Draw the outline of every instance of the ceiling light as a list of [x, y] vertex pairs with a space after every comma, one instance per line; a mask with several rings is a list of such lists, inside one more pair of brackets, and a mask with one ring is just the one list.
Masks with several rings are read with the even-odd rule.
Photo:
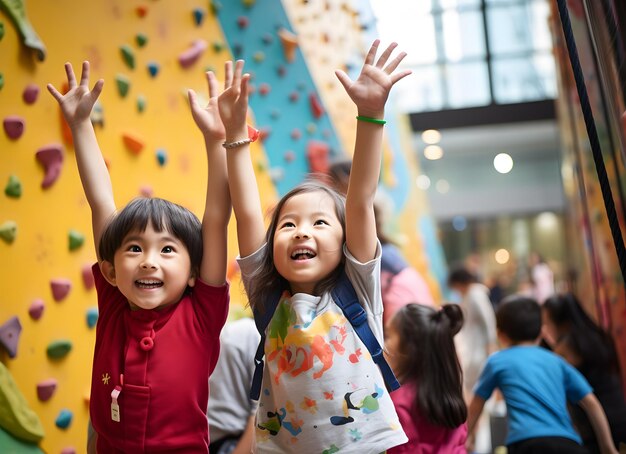
[[441, 141], [441, 133], [437, 130], [433, 129], [429, 129], [422, 132], [421, 136], [424, 143], [429, 144], [435, 144]]
[[500, 173], [504, 174], [508, 173], [512, 170], [513, 166], [513, 160], [509, 154], [505, 153], [501, 153], [496, 155], [493, 161], [494, 168]]
[[440, 146], [436, 145], [428, 145], [424, 150], [424, 155], [427, 159], [432, 160], [437, 160], [443, 157], [443, 150]]

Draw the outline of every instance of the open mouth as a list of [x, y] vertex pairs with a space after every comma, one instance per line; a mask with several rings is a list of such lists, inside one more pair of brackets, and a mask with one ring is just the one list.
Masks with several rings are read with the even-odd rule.
[[163, 282], [159, 280], [150, 279], [148, 280], [136, 280], [135, 283], [136, 286], [143, 289], [149, 289], [158, 288], [163, 286]]
[[301, 261], [311, 259], [315, 257], [316, 257], [316, 255], [312, 250], [308, 249], [297, 249], [292, 252], [291, 257], [292, 260]]

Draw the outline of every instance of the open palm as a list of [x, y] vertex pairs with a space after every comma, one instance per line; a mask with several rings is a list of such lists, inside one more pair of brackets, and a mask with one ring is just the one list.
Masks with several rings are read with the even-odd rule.
[[390, 57], [397, 44], [393, 43], [388, 46], [375, 63], [375, 59], [379, 43], [377, 39], [371, 46], [365, 59], [363, 67], [356, 81], [352, 81], [346, 73], [340, 70], [336, 71], [336, 75], [357, 107], [359, 114], [371, 116], [379, 115], [384, 112], [384, 107], [392, 87], [397, 82], [411, 73], [410, 70], [395, 71], [406, 55], [403, 51], [387, 64]]
[[220, 115], [218, 105], [218, 85], [217, 80], [213, 72], [209, 71], [207, 74], [207, 79], [209, 91], [209, 100], [206, 107], [202, 108], [199, 104], [196, 94], [191, 88], [188, 93], [192, 115], [195, 122], [204, 135], [217, 140], [223, 140], [225, 137], [225, 130]]
[[89, 89], [89, 62], [85, 61], [82, 65], [82, 71], [80, 83], [77, 83], [73, 69], [70, 63], [66, 63], [65, 67], [69, 89], [65, 95], [61, 94], [51, 83], [47, 85], [48, 90], [60, 105], [63, 115], [68, 124], [71, 126], [89, 118], [94, 105], [99, 96], [102, 91], [104, 81], [101, 79], [97, 81], [92, 90]]

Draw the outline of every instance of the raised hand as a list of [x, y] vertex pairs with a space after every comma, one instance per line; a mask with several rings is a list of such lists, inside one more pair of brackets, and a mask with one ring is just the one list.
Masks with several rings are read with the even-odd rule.
[[218, 105], [218, 84], [214, 73], [210, 71], [206, 73], [209, 92], [209, 100], [207, 105], [204, 109], [199, 105], [196, 94], [193, 90], [189, 89], [188, 94], [192, 115], [195, 122], [198, 127], [205, 136], [212, 139], [222, 141], [225, 139], [225, 130], [220, 115]]
[[388, 63], [393, 50], [397, 47], [397, 43], [392, 43], [386, 48], [375, 63], [375, 59], [380, 41], [375, 39], [367, 54], [361, 72], [356, 81], [352, 81], [346, 73], [340, 70], [334, 72], [357, 107], [359, 115], [381, 118], [384, 113], [384, 107], [392, 86], [397, 82], [411, 73], [410, 69], [394, 72], [406, 55], [403, 51]]
[[[227, 140], [235, 140], [247, 137], [247, 129], [246, 120], [248, 104], [248, 88], [249, 74], [243, 74], [244, 60], [238, 60], [235, 64], [234, 71], [232, 61], [225, 62], [225, 81], [224, 90], [220, 96], [218, 102], [219, 112], [226, 131]], [[241, 137], [235, 137], [232, 135], [241, 135]]]
[[60, 105], [63, 115], [70, 128], [79, 123], [89, 119], [93, 107], [103, 88], [104, 80], [102, 79], [98, 80], [91, 91], [89, 89], [89, 71], [90, 67], [88, 61], [84, 61], [82, 65], [82, 71], [80, 83], [77, 83], [73, 68], [69, 62], [65, 64], [65, 68], [69, 90], [64, 96], [51, 84], [47, 85], [48, 90]]

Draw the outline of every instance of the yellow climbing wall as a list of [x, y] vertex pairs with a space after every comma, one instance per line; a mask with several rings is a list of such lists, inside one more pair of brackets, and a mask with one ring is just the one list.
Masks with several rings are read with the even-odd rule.
[[[0, 325], [13, 316], [18, 316], [22, 326], [17, 357], [12, 360], [0, 347], [0, 358], [10, 371], [29, 404], [42, 421], [46, 434], [40, 445], [45, 452], [57, 453], [67, 446], [85, 452], [91, 364], [95, 330], [87, 327], [85, 311], [97, 305], [95, 291], [85, 289], [80, 269], [95, 260], [90, 221], [90, 212], [80, 184], [72, 148], [63, 143], [58, 106], [45, 88], [49, 82], [60, 88], [65, 78], [63, 64], [69, 60], [78, 71], [82, 61], [88, 59], [92, 64], [92, 85], [98, 77], [106, 79], [101, 99], [105, 126], [96, 128], [99, 142], [109, 166], [117, 203], [121, 206], [144, 191], [182, 204], [201, 217], [206, 183], [206, 163], [203, 140], [191, 117], [184, 92], [189, 87], [206, 96], [205, 68], [212, 66], [221, 79], [224, 60], [231, 58], [227, 48], [218, 52], [212, 44], [224, 42], [220, 28], [206, 0], [149, 1], [121, 0], [27, 0], [26, 14], [48, 51], [44, 62], [38, 61], [33, 53], [21, 44], [18, 33], [6, 14], [0, 13], [5, 35], [0, 39], [0, 70], [5, 81], [0, 93], [0, 120], [15, 114], [25, 120], [25, 131], [19, 139], [13, 141], [0, 131], [0, 181], [3, 191], [0, 195], [0, 225], [13, 220], [17, 225], [17, 236], [12, 243], [0, 240]], [[63, 144], [64, 163], [58, 180], [47, 190], [40, 187], [45, 172], [35, 159], [36, 150], [51, 144]], [[183, 69], [176, 59], [198, 38], [206, 40], [208, 48], [190, 69]], [[53, 362], [45, 355], [49, 342], [66, 338], [72, 342], [72, 351], [64, 358]], [[56, 278], [70, 279], [72, 286], [69, 295], [58, 303], [54, 301], [49, 282]], [[36, 391], [37, 382], [51, 378], [58, 380], [56, 392], [47, 402], [39, 402]], [[273, 186], [265, 173], [260, 171], [259, 180], [266, 207], [276, 201]], [[125, 149], [122, 134], [132, 134], [143, 142], [143, 150], [136, 156]], [[22, 196], [16, 199], [3, 193], [11, 175], [17, 177], [22, 184]], [[55, 419], [63, 408], [73, 412], [72, 424], [65, 430], [55, 427]], [[29, 105], [22, 100], [22, 93], [28, 84], [35, 84], [40, 90], [36, 103]], [[86, 236], [83, 246], [73, 251], [68, 248], [69, 230], [75, 230]], [[31, 319], [28, 312], [31, 302], [42, 299], [46, 307], [39, 321]], [[118, 94], [115, 79], [118, 74], [126, 76], [132, 85], [124, 99]], [[243, 305], [242, 288], [233, 272], [232, 299], [236, 307]], [[121, 57], [120, 48], [127, 44], [135, 55], [135, 69], [130, 69]], [[234, 225], [232, 221], [229, 242], [229, 255], [233, 259], [237, 252]], [[192, 16], [194, 7], [206, 12], [203, 23], [197, 27]], [[156, 77], [150, 77], [146, 64], [154, 62], [161, 66]], [[256, 160], [265, 162], [264, 150], [256, 144], [252, 149]], [[162, 166], [157, 162], [156, 150], [165, 150], [167, 162]], [[138, 95], [145, 97], [146, 106], [142, 114], [137, 110]], [[144, 34], [148, 41], [142, 48], [135, 42], [138, 33]]]

